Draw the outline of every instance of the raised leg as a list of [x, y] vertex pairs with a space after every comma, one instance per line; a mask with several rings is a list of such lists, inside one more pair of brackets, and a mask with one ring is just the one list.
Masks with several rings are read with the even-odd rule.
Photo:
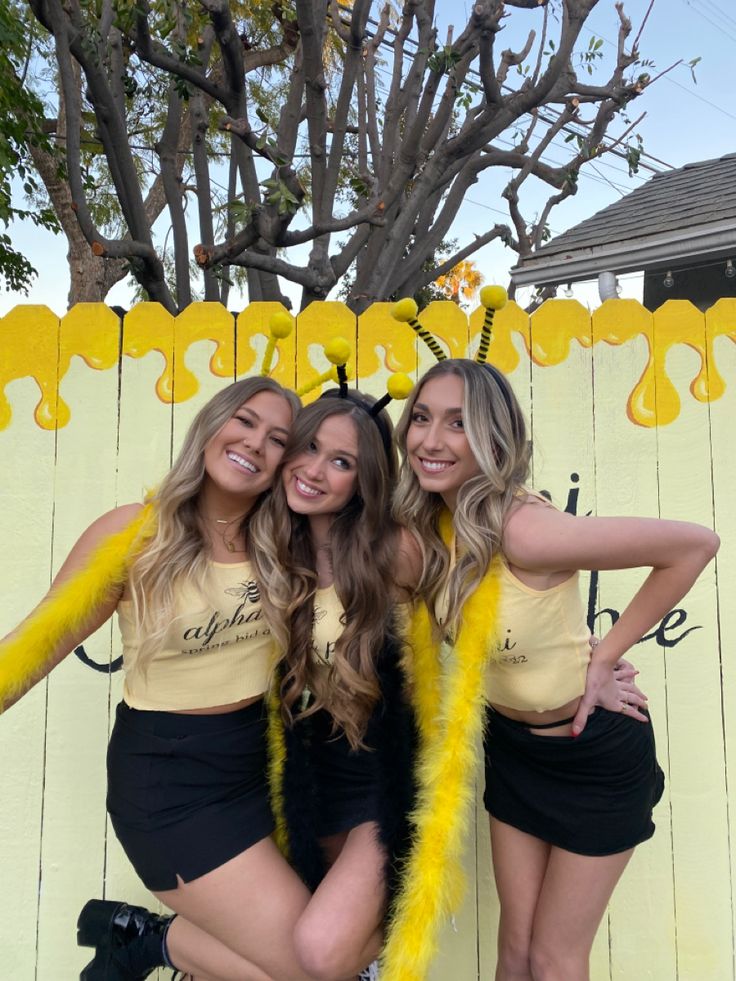
[[310, 976], [301, 966], [294, 945], [294, 930], [310, 898], [309, 892], [283, 859], [272, 840], [264, 839], [210, 873], [188, 883], [180, 881], [177, 889], [155, 893], [161, 902], [180, 915], [170, 928], [167, 944], [172, 963], [181, 971], [219, 981], [311, 981]]
[[318, 981], [340, 981], [353, 977], [379, 954], [382, 941], [382, 922], [385, 911], [386, 895], [384, 874], [385, 854], [377, 838], [377, 825], [373, 822], [366, 822], [354, 828], [345, 836], [338, 836], [324, 843], [329, 861], [334, 859], [329, 870], [297, 924], [295, 934], [297, 954], [304, 970]]

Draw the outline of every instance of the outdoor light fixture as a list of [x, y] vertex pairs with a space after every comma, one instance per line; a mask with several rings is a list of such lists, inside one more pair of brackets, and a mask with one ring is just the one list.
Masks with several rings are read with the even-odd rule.
[[736, 269], [733, 264], [733, 261], [729, 258], [726, 263], [724, 274], [728, 280], [734, 279], [736, 276]]
[[670, 289], [674, 284], [674, 278], [671, 271], [668, 270], [663, 280], [663, 284], [666, 289]]
[[[564, 293], [567, 298], [572, 298], [573, 294], [572, 283], [568, 282], [566, 289], [565, 287]], [[736, 270], [732, 270], [732, 275], [736, 274]]]

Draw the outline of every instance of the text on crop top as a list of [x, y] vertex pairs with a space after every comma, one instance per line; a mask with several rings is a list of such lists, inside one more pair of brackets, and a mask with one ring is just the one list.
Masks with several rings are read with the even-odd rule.
[[267, 689], [273, 664], [273, 639], [262, 613], [259, 590], [249, 562], [231, 564], [210, 562], [206, 587], [202, 592], [186, 581], [178, 588], [171, 623], [160, 650], [152, 657], [145, 672], [135, 666], [138, 644], [131, 603], [123, 600], [118, 606], [118, 616], [123, 645], [124, 701], [136, 709], [168, 711], [210, 707], [232, 703], [262, 694]]
[[[486, 675], [485, 694], [488, 701], [519, 711], [547, 711], [564, 705], [583, 694], [590, 653], [588, 628], [577, 573], [556, 586], [543, 590], [533, 589], [519, 580], [505, 564], [500, 563], [501, 587], [497, 620], [497, 632]], [[446, 594], [441, 594], [436, 610], [438, 618], [446, 609]]]
[[344, 628], [344, 610], [335, 590], [334, 584], [327, 587], [319, 588], [315, 592], [313, 624], [313, 649], [315, 658], [318, 663], [329, 664], [332, 660], [337, 642]]

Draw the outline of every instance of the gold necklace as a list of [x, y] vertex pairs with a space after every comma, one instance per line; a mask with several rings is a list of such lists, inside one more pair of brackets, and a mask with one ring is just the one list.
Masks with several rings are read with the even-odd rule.
[[240, 552], [244, 553], [246, 551], [245, 547], [241, 548], [236, 548], [235, 541], [235, 537], [231, 538], [227, 538], [227, 531], [228, 527], [236, 522], [241, 523], [246, 515], [239, 515], [232, 519], [214, 518], [199, 514], [204, 521], [212, 522], [216, 525], [224, 526], [221, 528], [216, 526], [215, 530], [220, 537], [227, 551], [231, 553]]

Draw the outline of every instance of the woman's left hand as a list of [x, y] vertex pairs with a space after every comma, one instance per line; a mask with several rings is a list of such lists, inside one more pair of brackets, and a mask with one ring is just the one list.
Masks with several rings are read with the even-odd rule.
[[599, 706], [613, 712], [621, 712], [638, 721], [646, 723], [649, 718], [640, 710], [647, 707], [647, 698], [634, 683], [627, 671], [624, 678], [619, 678], [614, 668], [592, 658], [588, 667], [585, 689], [572, 725], [572, 733], [575, 737], [582, 732], [587, 722], [588, 717], [595, 707]]

